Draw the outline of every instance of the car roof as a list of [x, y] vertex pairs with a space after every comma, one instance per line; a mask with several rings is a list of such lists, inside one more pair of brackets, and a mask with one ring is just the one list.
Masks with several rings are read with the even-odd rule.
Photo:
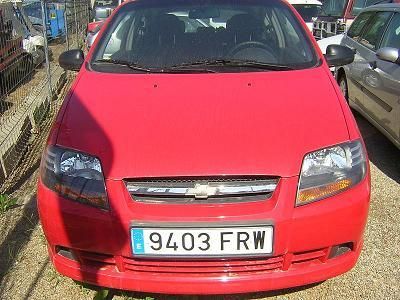
[[371, 11], [393, 11], [400, 12], [400, 3], [391, 3], [389, 4], [381, 4], [370, 6], [362, 10], [362, 12]]

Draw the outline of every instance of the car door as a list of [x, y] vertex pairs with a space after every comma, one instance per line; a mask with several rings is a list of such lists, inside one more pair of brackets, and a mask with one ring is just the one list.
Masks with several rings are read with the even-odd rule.
[[343, 67], [346, 71], [348, 90], [349, 101], [355, 103], [359, 106], [363, 97], [362, 85], [360, 85], [361, 79], [361, 75], [365, 62], [364, 58], [360, 54], [360, 49], [364, 47], [360, 43], [359, 45], [359, 40], [364, 29], [374, 17], [375, 13], [374, 11], [369, 11], [360, 14], [350, 27], [347, 33], [342, 40], [341, 44], [355, 50], [355, 56], [354, 61], [350, 64]]
[[[382, 122], [386, 125], [386, 129], [390, 135], [400, 143], [400, 64], [395, 63], [382, 60], [376, 57], [376, 67], [371, 79], [377, 78], [380, 80], [370, 87], [371, 92], [388, 105], [382, 112], [384, 119], [380, 120]], [[397, 49], [400, 51], [400, 13], [395, 13], [392, 18], [384, 35], [379, 48], [389, 47]], [[381, 110], [383, 109], [379, 106], [375, 108]], [[371, 100], [367, 98], [366, 100]]]
[[356, 56], [357, 60], [354, 66], [351, 67], [353, 73], [350, 80], [357, 87], [360, 92], [357, 96], [356, 102], [359, 108], [366, 114], [377, 122], [386, 129], [388, 128], [387, 115], [390, 109], [389, 110], [388, 104], [378, 97], [377, 92], [381, 85], [381, 79], [380, 74], [376, 71], [377, 67], [377, 63], [376, 52], [380, 44], [382, 37], [393, 14], [393, 12], [383, 11], [378, 11], [373, 15], [368, 23], [364, 28], [360, 36], [355, 39]]
[[[398, 65], [380, 60], [376, 57], [376, 51], [383, 46], [383, 40], [387, 45], [390, 40], [381, 38], [388, 35], [390, 30], [397, 31], [397, 28], [391, 29], [391, 25], [396, 26], [398, 15], [391, 12], [378, 12], [364, 31], [359, 41], [361, 46], [359, 50], [362, 58], [360, 64], [361, 72], [359, 82], [362, 88], [363, 96], [361, 100], [361, 109], [371, 117], [376, 122], [385, 129], [389, 135], [398, 139], [398, 129], [397, 125], [399, 116], [396, 108], [399, 100], [399, 96], [395, 78], [399, 76]], [[395, 44], [399, 36], [394, 34]], [[392, 39], [392, 33], [389, 38]]]

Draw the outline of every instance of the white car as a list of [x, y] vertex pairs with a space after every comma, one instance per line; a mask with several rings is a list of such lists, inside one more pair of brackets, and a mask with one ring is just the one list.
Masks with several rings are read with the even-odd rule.
[[317, 42], [323, 54], [326, 54], [326, 50], [329, 44], [336, 44], [340, 45], [344, 36], [344, 34], [339, 34], [334, 36], [333, 36], [319, 40]]
[[289, 0], [288, 2], [297, 10], [302, 17], [305, 22], [310, 30], [311, 32], [313, 29], [313, 19], [317, 17], [319, 13], [322, 6], [322, 2], [315, 0]]
[[[344, 34], [340, 34], [325, 38], [317, 41], [319, 47], [324, 55], [326, 54], [326, 50], [328, 46], [328, 45], [335, 44], [340, 45], [344, 36]], [[332, 67], [330, 69], [333, 74], [336, 68]]]

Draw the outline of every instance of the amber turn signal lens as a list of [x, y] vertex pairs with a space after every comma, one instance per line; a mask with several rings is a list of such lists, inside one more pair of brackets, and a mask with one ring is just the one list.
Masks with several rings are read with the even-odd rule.
[[350, 179], [343, 179], [343, 180], [322, 186], [303, 190], [299, 191], [297, 198], [297, 203], [301, 205], [303, 202], [304, 204], [318, 199], [322, 199], [338, 193], [346, 189], [352, 185], [352, 180]]
[[101, 208], [108, 208], [108, 202], [107, 197], [103, 194], [86, 188], [86, 186], [90, 186], [90, 184], [85, 185], [83, 188], [76, 189], [78, 188], [72, 186], [64, 185], [58, 183], [54, 185], [54, 190], [58, 193], [63, 196], [81, 203], [90, 205]]

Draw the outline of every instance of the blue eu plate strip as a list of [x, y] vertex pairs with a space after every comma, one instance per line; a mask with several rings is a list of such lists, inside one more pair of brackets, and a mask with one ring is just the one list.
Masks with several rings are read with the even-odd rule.
[[131, 232], [131, 237], [133, 244], [133, 250], [134, 254], [143, 254], [145, 253], [144, 244], [143, 229], [132, 229]]

